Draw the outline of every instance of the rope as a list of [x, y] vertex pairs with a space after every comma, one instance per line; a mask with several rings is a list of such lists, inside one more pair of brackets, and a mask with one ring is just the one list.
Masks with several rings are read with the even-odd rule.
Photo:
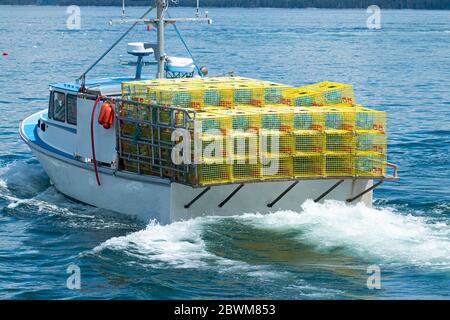
[[85, 86], [85, 82], [87, 73], [91, 71], [108, 53], [119, 43], [133, 30], [135, 26], [151, 12], [155, 7], [156, 6], [154, 6], [149, 9], [136, 21], [129, 28], [115, 43], [111, 46], [93, 63], [78, 79], [78, 81], [81, 81], [81, 87], [83, 90]]
[[99, 95], [96, 100], [93, 107], [91, 118], [90, 128], [91, 136], [91, 144], [93, 160], [95, 176], [96, 176], [96, 180], [99, 187], [101, 185], [99, 177], [98, 169], [97, 164], [95, 151], [94, 134], [94, 119], [96, 108], [102, 97]]
[[[194, 58], [187, 44], [183, 38], [180, 32], [175, 23], [172, 24], [180, 40], [184, 46], [188, 53], [190, 57], [193, 61], [196, 68], [197, 72], [199, 76], [203, 77], [203, 75]], [[171, 18], [169, 12], [167, 12], [168, 17]]]

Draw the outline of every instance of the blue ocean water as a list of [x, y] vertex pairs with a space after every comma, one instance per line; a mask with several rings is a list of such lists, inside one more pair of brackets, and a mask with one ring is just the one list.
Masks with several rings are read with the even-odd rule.
[[[48, 83], [73, 80], [128, 27], [123, 24], [108, 26], [107, 21], [120, 15], [120, 8], [81, 7], [81, 31], [71, 31], [66, 28], [66, 7], [0, 6], [0, 52], [7, 51], [9, 56], [0, 56], [0, 298], [26, 299], [119, 298], [130, 299], [227, 298], [320, 299], [347, 299], [450, 298], [450, 11], [382, 10], [382, 30], [366, 29], [367, 12], [363, 10], [209, 9], [214, 25], [180, 24], [179, 28], [200, 64], [208, 66], [212, 75], [234, 70], [237, 74], [299, 85], [326, 80], [353, 83], [359, 103], [389, 112], [389, 160], [400, 165], [401, 181], [387, 182], [375, 192], [376, 203], [373, 209], [333, 202], [320, 205], [308, 202], [293, 212], [275, 212], [266, 216], [251, 212], [243, 216], [226, 218], [207, 217], [163, 226], [153, 223], [148, 224], [68, 200], [53, 188], [42, 168], [19, 137], [17, 131], [19, 120], [46, 107]], [[91, 77], [132, 74], [133, 70], [119, 63], [128, 60], [125, 41], [93, 71]], [[81, 291], [66, 288], [67, 268], [72, 263], [81, 268]], [[381, 290], [367, 289], [367, 267], [377, 265], [381, 270]], [[173, 30], [168, 29], [167, 52], [174, 55], [186, 55]], [[156, 32], [140, 25], [126, 40], [133, 41], [153, 40]], [[172, 16], [194, 16], [194, 9], [172, 9]], [[139, 15], [145, 8], [131, 8], [126, 12], [131, 18]]]

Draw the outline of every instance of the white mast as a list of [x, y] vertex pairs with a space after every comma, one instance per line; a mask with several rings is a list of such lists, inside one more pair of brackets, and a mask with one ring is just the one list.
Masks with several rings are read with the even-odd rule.
[[[126, 22], [133, 22], [133, 25], [108, 49], [76, 80], [80, 82], [83, 89], [85, 86], [86, 75], [120, 42], [125, 38], [125, 37], [138, 23], [142, 22], [148, 25], [151, 24], [157, 28], [157, 44], [153, 44], [149, 45], [155, 50], [155, 58], [157, 61], [158, 67], [157, 78], [165, 78], [165, 56], [164, 33], [166, 24], [173, 24], [177, 22], [200, 21], [207, 21], [210, 25], [213, 20], [207, 17], [185, 18], [172, 18], [166, 19], [164, 18], [168, 5], [168, 0], [155, 0], [155, 5], [149, 9], [138, 19], [126, 19], [123, 17], [119, 20], [111, 20], [110, 22], [111, 26], [115, 22], [123, 23]], [[157, 10], [157, 19], [147, 19], [146, 17], [155, 7]], [[123, 0], [123, 14], [125, 11], [125, 0]]]
[[156, 0], [157, 12], [157, 46], [156, 55], [157, 53], [158, 67], [157, 78], [165, 78], [165, 58], [164, 35], [164, 26], [165, 28], [164, 14], [167, 7], [166, 0]]

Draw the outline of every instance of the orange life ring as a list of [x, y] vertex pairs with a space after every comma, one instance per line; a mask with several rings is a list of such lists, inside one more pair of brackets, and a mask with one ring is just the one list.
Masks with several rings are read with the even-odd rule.
[[114, 111], [113, 107], [110, 102], [106, 101], [102, 106], [99, 114], [98, 123], [104, 127], [105, 129], [109, 129], [112, 127], [114, 118]]

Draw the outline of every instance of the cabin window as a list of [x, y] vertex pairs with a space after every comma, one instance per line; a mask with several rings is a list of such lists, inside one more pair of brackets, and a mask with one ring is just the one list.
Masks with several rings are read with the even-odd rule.
[[75, 125], [77, 124], [77, 96], [73, 95], [67, 95], [67, 123]]
[[50, 92], [49, 107], [48, 114], [48, 118], [51, 119], [53, 118], [53, 91]]
[[55, 92], [53, 94], [53, 119], [57, 121], [65, 122], [66, 118], [66, 112], [65, 93]]

